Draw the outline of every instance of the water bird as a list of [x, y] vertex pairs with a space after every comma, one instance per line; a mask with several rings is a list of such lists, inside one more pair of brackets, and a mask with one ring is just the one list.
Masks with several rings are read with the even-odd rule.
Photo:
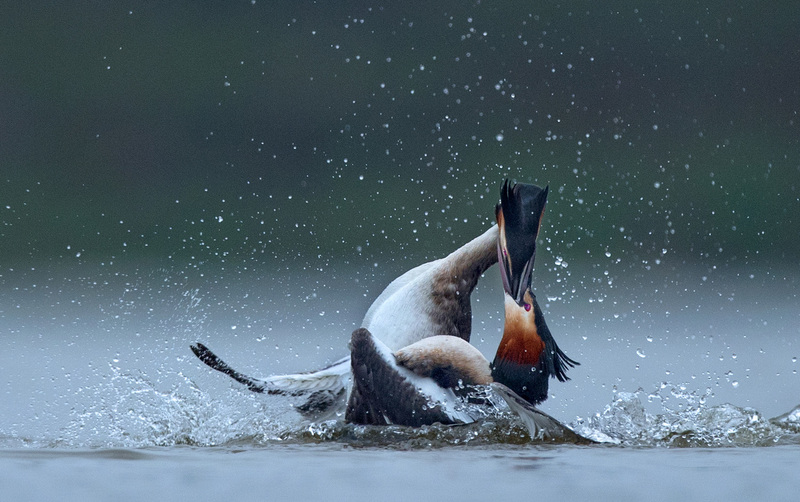
[[[496, 225], [444, 258], [421, 265], [398, 277], [380, 294], [367, 311], [360, 330], [355, 331], [351, 340], [351, 355], [315, 372], [273, 376], [263, 379], [249, 377], [232, 369], [201, 343], [193, 344], [192, 351], [207, 365], [232, 377], [255, 392], [301, 395], [309, 395], [309, 399], [297, 409], [306, 416], [317, 419], [342, 410], [352, 374], [358, 376], [371, 368], [356, 357], [365, 346], [372, 354], [368, 361], [391, 360], [387, 354], [409, 352], [418, 342], [430, 338], [437, 343], [427, 342], [425, 354], [435, 349], [440, 353], [448, 352], [441, 347], [459, 344], [451, 340], [447, 345], [441, 337], [451, 337], [462, 341], [463, 348], [470, 347], [471, 321], [470, 296], [480, 277], [495, 262], [500, 262], [505, 298], [506, 328], [488, 375], [495, 386], [502, 385], [531, 404], [537, 404], [547, 398], [548, 381], [550, 376], [566, 381], [565, 369], [578, 363], [565, 356], [555, 343], [544, 321], [541, 310], [530, 288], [538, 233], [549, 189], [526, 184], [510, 184], [506, 179], [501, 190], [501, 202], [496, 207]], [[361, 383], [356, 382], [347, 401], [346, 416], [351, 422], [364, 422], [355, 394]], [[439, 393], [448, 391], [452, 386], [433, 378]], [[405, 423], [402, 418], [387, 416], [392, 423]], [[440, 366], [434, 373], [447, 374]], [[388, 414], [403, 415], [399, 409]], [[467, 380], [451, 377], [450, 382]], [[397, 372], [397, 364], [388, 368]], [[417, 424], [413, 418], [406, 425]]]
[[[494, 225], [482, 234], [445, 257], [417, 266], [395, 279], [384, 289], [367, 310], [361, 324], [391, 349], [396, 350], [430, 336], [443, 335], [457, 337], [469, 342], [472, 324], [471, 294], [482, 274], [497, 261], [497, 226]], [[250, 391], [289, 395], [309, 395], [308, 400], [297, 408], [307, 418], [319, 420], [343, 411], [351, 378], [350, 356], [345, 357], [317, 371], [257, 378], [250, 377], [232, 369], [203, 344], [198, 342], [190, 347], [198, 358], [212, 368], [225, 373], [246, 386]]]
[[494, 380], [504, 384], [532, 404], [538, 404], [547, 399], [550, 377], [563, 381], [569, 380], [566, 374], [568, 368], [580, 364], [565, 355], [556, 343], [546, 323], [541, 309], [531, 288], [533, 271], [536, 254], [536, 242], [544, 213], [549, 187], [542, 189], [534, 185], [518, 184], [512, 187], [506, 180], [501, 191], [501, 202], [495, 207], [499, 231], [497, 250], [504, 291], [505, 322], [503, 335], [492, 364], [492, 375]]
[[491, 385], [523, 420], [533, 437], [575, 438], [576, 434], [533, 406], [546, 400], [550, 377], [567, 380], [566, 369], [579, 363], [566, 356], [553, 339], [531, 287], [537, 239], [548, 191], [532, 185], [511, 185], [506, 181], [501, 192], [501, 202], [496, 208], [499, 236], [496, 247], [505, 297], [505, 323], [503, 336], [492, 364], [474, 347], [462, 338], [439, 335], [428, 337], [393, 352], [367, 329], [361, 328], [353, 333], [350, 341], [353, 382], [346, 411], [346, 421], [376, 425], [395, 424], [417, 426], [439, 422], [444, 424], [469, 423], [476, 419], [474, 407], [466, 406], [462, 395], [475, 386]]

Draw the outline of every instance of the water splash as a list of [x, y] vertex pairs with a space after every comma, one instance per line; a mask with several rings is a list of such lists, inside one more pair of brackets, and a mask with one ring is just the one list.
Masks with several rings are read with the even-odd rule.
[[[656, 391], [648, 394], [640, 388], [635, 392], [617, 392], [612, 403], [587, 421], [580, 420], [574, 425], [578, 432], [598, 441], [630, 446], [707, 447], [744, 446], [767, 446], [779, 444], [797, 444], [800, 439], [800, 407], [776, 419], [768, 420], [755, 409], [727, 404], [709, 406], [706, 401], [710, 391], [702, 394], [687, 390], [685, 386], [662, 383]], [[647, 404], [655, 404], [659, 409], [655, 412], [647, 412]]]
[[35, 446], [44, 447], [95, 448], [127, 448], [183, 446], [263, 447], [275, 444], [328, 444], [353, 447], [378, 447], [404, 449], [433, 448], [461, 445], [525, 444], [531, 442], [527, 429], [507, 408], [499, 395], [481, 395], [492, 405], [482, 407], [480, 420], [464, 426], [448, 426], [437, 424], [420, 428], [396, 426], [375, 427], [346, 424], [341, 418], [319, 422], [304, 421], [293, 407], [303, 402], [302, 398], [254, 394], [234, 387], [229, 394], [213, 396], [179, 373], [179, 382], [163, 390], [145, 374], [127, 372], [112, 363], [102, 384], [81, 389], [80, 403], [91, 402], [89, 407], [74, 410], [69, 424], [60, 430], [56, 438]]
[[232, 391], [236, 399], [220, 399], [207, 393], [182, 374], [178, 374], [179, 382], [164, 391], [146, 375], [124, 372], [117, 366], [109, 365], [110, 373], [102, 385], [81, 389], [86, 396], [80, 401], [93, 403], [84, 409], [75, 410], [71, 421], [54, 442], [53, 446], [85, 447], [137, 447], [181, 445], [210, 446], [234, 442], [248, 437], [279, 438], [288, 428], [297, 426], [296, 413], [280, 399], [263, 400], [247, 392]]
[[[526, 428], [501, 400], [493, 400], [478, 422], [460, 426], [433, 425], [419, 428], [395, 426], [376, 427], [347, 424], [341, 419], [314, 423], [303, 420], [293, 407], [299, 403], [288, 397], [257, 395], [234, 387], [226, 395], [211, 395], [180, 373], [166, 389], [142, 373], [124, 371], [111, 362], [108, 373], [97, 386], [81, 388], [79, 402], [92, 404], [74, 410], [68, 425], [60, 429], [56, 437], [45, 440], [33, 440], [0, 434], [0, 444], [22, 447], [125, 448], [180, 446], [265, 447], [276, 444], [329, 444], [333, 446], [409, 449], [474, 446], [525, 445], [532, 442]], [[641, 447], [698, 447], [765, 446], [780, 444], [800, 444], [800, 406], [769, 421], [756, 410], [727, 404], [708, 406], [709, 393], [689, 392], [685, 386], [663, 383], [654, 391], [616, 392], [612, 402], [588, 420], [579, 419], [569, 425], [577, 432], [600, 443]]]
[[791, 411], [770, 420], [771, 423], [780, 428], [790, 433], [800, 436], [800, 404]]

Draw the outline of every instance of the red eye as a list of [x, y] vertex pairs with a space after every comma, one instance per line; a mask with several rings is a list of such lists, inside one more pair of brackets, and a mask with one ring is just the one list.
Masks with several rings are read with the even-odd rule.
[[526, 311], [530, 311], [531, 309], [531, 304], [526, 303], [524, 306], [524, 307]]

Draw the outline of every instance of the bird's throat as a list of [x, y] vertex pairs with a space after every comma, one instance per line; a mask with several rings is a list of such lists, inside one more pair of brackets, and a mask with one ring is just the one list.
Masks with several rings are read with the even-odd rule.
[[526, 292], [526, 300], [531, 300], [527, 308], [521, 307], [506, 293], [505, 298], [505, 321], [504, 332], [496, 354], [495, 361], [499, 359], [522, 366], [536, 366], [545, 348], [545, 344], [538, 332], [536, 324], [535, 309], [533, 305], [533, 299]]

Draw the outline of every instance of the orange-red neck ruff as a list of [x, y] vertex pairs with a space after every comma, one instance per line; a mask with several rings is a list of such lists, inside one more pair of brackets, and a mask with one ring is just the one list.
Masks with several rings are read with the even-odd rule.
[[520, 307], [506, 292], [505, 297], [505, 326], [503, 335], [495, 357], [521, 365], [536, 366], [546, 345], [537, 331], [535, 313], [533, 302], [530, 292], [525, 292], [525, 300], [530, 308]]

